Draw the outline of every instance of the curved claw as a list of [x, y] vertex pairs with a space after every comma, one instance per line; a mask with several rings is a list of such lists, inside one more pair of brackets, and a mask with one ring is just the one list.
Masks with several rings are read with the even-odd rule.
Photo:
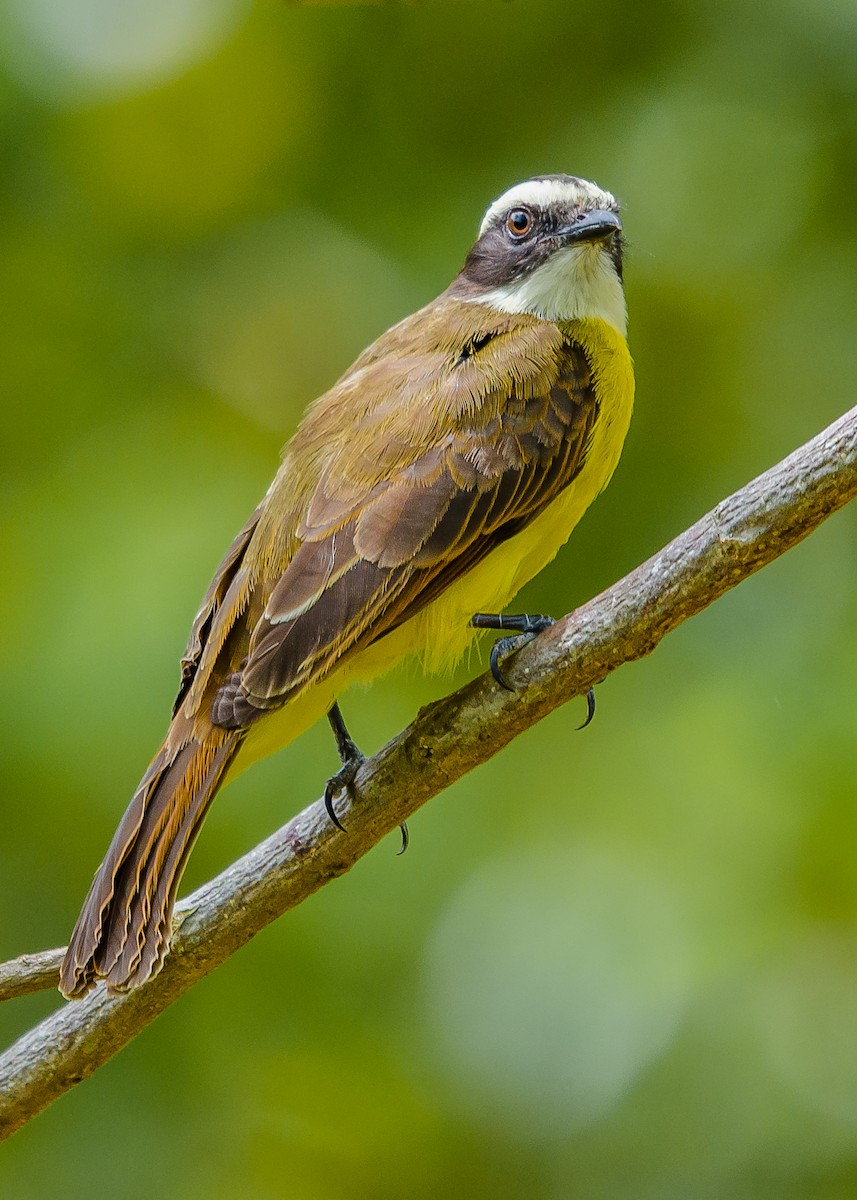
[[340, 830], [345, 832], [345, 827], [341, 822], [336, 814], [333, 804], [333, 799], [336, 780], [335, 776], [326, 783], [324, 794], [324, 805], [327, 813], [332, 823]]
[[587, 702], [587, 714], [582, 724], [577, 727], [577, 731], [585, 729], [591, 722], [594, 717], [596, 709], [596, 700], [594, 687], [590, 687], [585, 694]]
[[408, 827], [406, 822], [402, 822], [400, 826], [401, 838], [401, 846], [397, 852], [397, 856], [403, 855], [407, 850], [409, 843], [409, 834]]
[[510, 637], [505, 637], [497, 640], [492, 647], [489, 661], [491, 673], [496, 682], [507, 691], [515, 691], [514, 687], [508, 682], [503, 674], [501, 666], [501, 657], [509, 653], [517, 639]]

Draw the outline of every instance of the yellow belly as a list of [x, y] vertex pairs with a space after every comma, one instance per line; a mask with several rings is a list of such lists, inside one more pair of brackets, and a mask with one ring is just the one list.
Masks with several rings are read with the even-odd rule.
[[625, 339], [607, 323], [593, 318], [570, 322], [568, 332], [583, 348], [593, 369], [593, 382], [599, 402], [599, 412], [583, 468], [566, 490], [522, 532], [506, 541], [411, 620], [347, 662], [327, 678], [253, 726], [229, 773], [231, 778], [253, 762], [285, 746], [323, 716], [350, 683], [374, 679], [407, 656], [420, 655], [428, 672], [441, 671], [456, 663], [477, 634], [468, 623], [476, 611], [502, 611], [516, 593], [554, 558], [591, 502], [608, 483], [619, 459], [632, 412], [634, 385], [631, 360]]

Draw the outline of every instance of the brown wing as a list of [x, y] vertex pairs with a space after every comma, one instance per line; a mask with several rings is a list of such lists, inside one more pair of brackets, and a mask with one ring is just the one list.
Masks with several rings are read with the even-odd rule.
[[495, 395], [409, 464], [374, 485], [360, 502], [343, 505], [337, 491], [336, 461], [321, 477], [298, 533], [301, 542], [273, 590], [251, 637], [248, 657], [217, 692], [211, 712], [215, 724], [229, 728], [243, 727], [326, 674], [345, 655], [366, 647], [412, 616], [504, 540], [522, 529], [568, 486], [582, 467], [597, 408], [589, 365], [580, 346], [566, 343], [557, 353], [551, 381], [539, 395]]

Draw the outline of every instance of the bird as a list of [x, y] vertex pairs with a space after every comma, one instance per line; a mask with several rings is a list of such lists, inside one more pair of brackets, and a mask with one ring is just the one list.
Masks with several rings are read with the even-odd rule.
[[[489, 206], [461, 270], [438, 297], [376, 338], [334, 385], [309, 406], [261, 503], [231, 543], [196, 614], [181, 665], [181, 680], [166, 738], [144, 774], [92, 882], [61, 965], [60, 990], [68, 999], [82, 996], [101, 979], [112, 994], [138, 988], [161, 970], [170, 945], [173, 909], [181, 875], [211, 803], [222, 786], [255, 761], [285, 746], [326, 714], [343, 764], [324, 792], [329, 811], [338, 823], [331, 799], [350, 785], [362, 756], [348, 733], [338, 702], [348, 684], [373, 679], [407, 656], [418, 655], [429, 673], [457, 662], [481, 628], [518, 629], [520, 638], [534, 636], [550, 619], [502, 614], [515, 593], [551, 561], [617, 466], [630, 420], [634, 393], [623, 279], [623, 231], [616, 197], [591, 182], [565, 173], [534, 177], [512, 186]], [[500, 655], [491, 655], [494, 674], [503, 685]], [[504, 639], [503, 658], [517, 646]]]

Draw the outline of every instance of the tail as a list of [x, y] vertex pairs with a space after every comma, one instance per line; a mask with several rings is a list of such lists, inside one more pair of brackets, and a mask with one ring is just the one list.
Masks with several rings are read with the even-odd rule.
[[209, 806], [244, 736], [241, 730], [211, 729], [202, 740], [192, 738], [175, 750], [169, 737], [151, 764], [122, 819], [104, 859], [95, 876], [72, 935], [60, 973], [60, 990], [68, 999], [82, 996], [102, 977], [111, 991], [125, 991], [138, 987], [161, 969], [170, 944], [172, 913], [179, 881]]

